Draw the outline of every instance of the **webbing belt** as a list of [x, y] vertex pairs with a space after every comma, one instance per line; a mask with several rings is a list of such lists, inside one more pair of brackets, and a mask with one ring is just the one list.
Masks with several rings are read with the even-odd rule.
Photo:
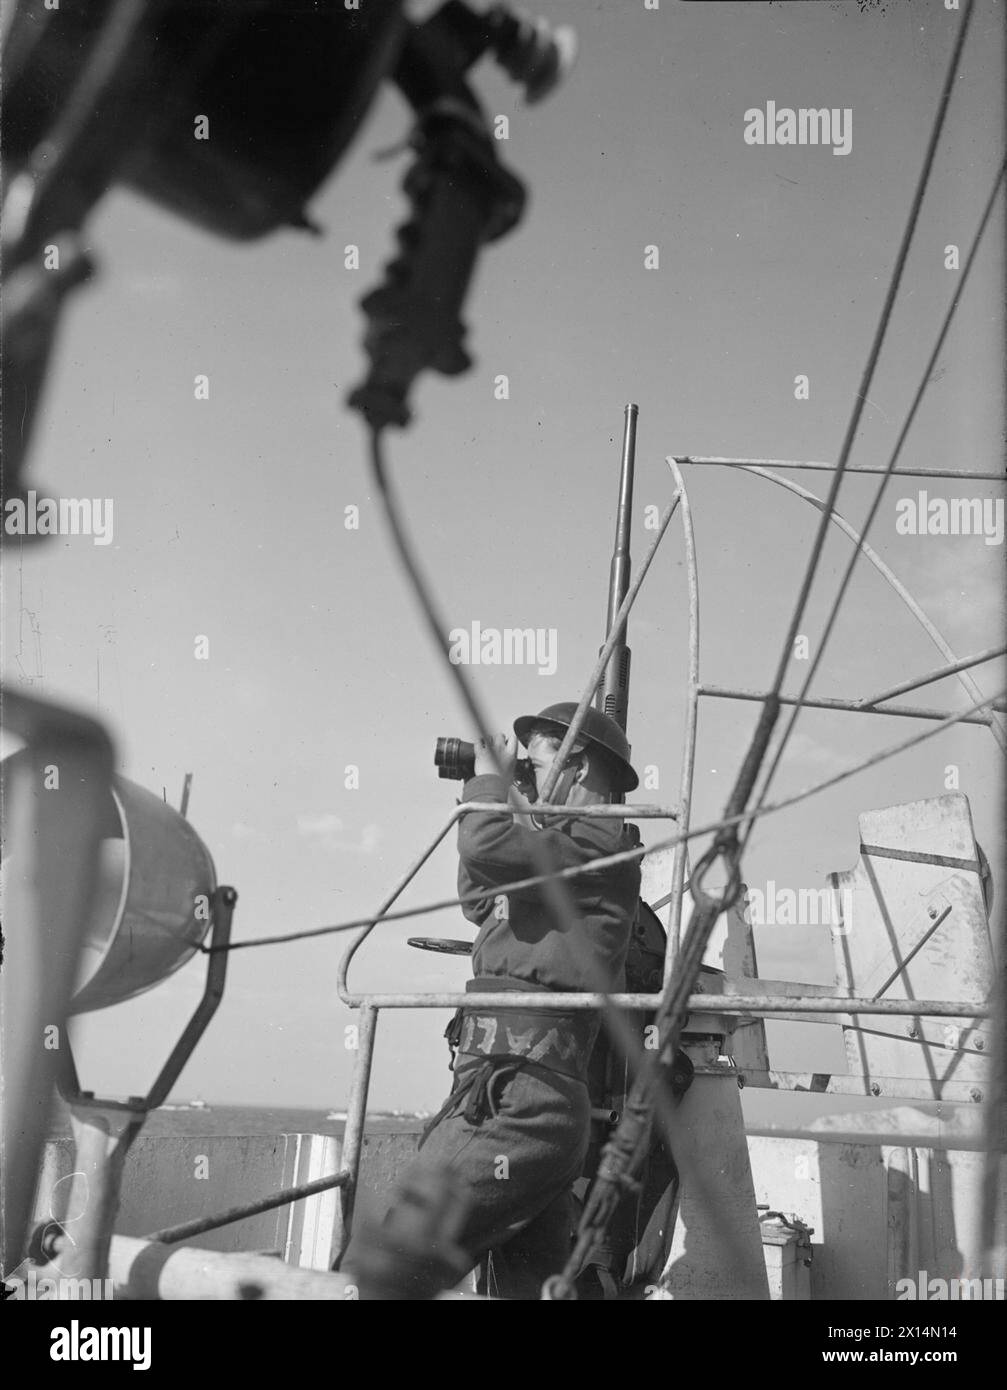
[[598, 1021], [591, 1013], [566, 1014], [514, 1009], [491, 1011], [463, 1009], [458, 1046], [458, 1052], [482, 1058], [502, 1056], [535, 1063], [576, 1079], [586, 1080], [588, 1061], [597, 1035]]

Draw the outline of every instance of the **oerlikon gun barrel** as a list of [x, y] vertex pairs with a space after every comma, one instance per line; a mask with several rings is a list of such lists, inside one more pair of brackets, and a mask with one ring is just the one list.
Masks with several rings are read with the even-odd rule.
[[[638, 406], [631, 403], [626, 406], [615, 542], [611, 561], [606, 628], [606, 638], [610, 635], [619, 611], [630, 585], [630, 532], [632, 508]], [[625, 731], [627, 724], [631, 652], [626, 642], [627, 630], [624, 624], [598, 690], [596, 701], [597, 707], [615, 719]]]

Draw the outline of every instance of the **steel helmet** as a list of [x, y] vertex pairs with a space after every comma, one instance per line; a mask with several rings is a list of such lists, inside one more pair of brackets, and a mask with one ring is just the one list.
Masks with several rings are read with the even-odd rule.
[[[578, 751], [589, 746], [600, 748], [605, 753], [605, 760], [612, 775], [613, 789], [619, 792], [628, 792], [637, 788], [639, 780], [630, 763], [631, 749], [624, 732], [614, 719], [592, 707], [588, 707], [574, 748]], [[521, 744], [526, 747], [531, 730], [537, 725], [546, 724], [555, 726], [561, 738], [569, 728], [577, 708], [577, 702], [561, 702], [547, 707], [538, 714], [521, 716], [514, 723], [514, 731]]]

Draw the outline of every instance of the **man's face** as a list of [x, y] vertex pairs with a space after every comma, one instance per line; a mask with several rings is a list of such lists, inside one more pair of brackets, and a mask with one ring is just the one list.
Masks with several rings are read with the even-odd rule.
[[528, 744], [528, 755], [533, 767], [536, 787], [540, 800], [545, 780], [554, 762], [558, 747], [556, 741], [546, 736], [536, 733], [531, 738]]
[[[571, 755], [570, 765], [578, 768], [578, 773], [567, 791], [564, 804], [571, 806], [609, 802], [613, 799], [612, 779], [603, 764], [592, 756], [591, 752], [582, 750], [580, 754], [575, 753]], [[529, 760], [532, 764], [539, 801], [544, 799], [542, 792], [546, 777], [554, 764], [561, 741], [546, 734], [536, 733], [531, 736], [527, 747]], [[556, 800], [555, 791], [551, 799]]]

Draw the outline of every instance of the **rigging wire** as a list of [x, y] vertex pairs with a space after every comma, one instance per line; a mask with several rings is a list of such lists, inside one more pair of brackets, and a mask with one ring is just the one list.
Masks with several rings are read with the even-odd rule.
[[[881, 504], [888, 483], [893, 473], [946, 340], [954, 316], [963, 294], [1007, 170], [1007, 158], [1001, 164], [986, 203], [967, 258], [915, 394], [891, 453], [860, 532], [860, 542], [854, 547], [828, 614], [824, 630], [817, 644], [816, 652], [764, 777], [758, 795], [756, 809], [763, 804], [783, 756], [785, 748], [823, 657], [864, 543]], [[750, 826], [743, 837], [743, 849], [747, 845], [751, 832]], [[828, 523], [828, 514], [823, 510], [822, 523]]]
[[[684, 831], [655, 843], [592, 860], [588, 865], [575, 866], [500, 885], [496, 891], [503, 893], [523, 891], [543, 885], [550, 879], [569, 880], [645, 857], [650, 854], [702, 836], [706, 836], [787, 809], [882, 763], [959, 723], [970, 715], [1007, 695], [1007, 688], [982, 699], [902, 741], [872, 754], [851, 766], [782, 800]], [[244, 941], [234, 941], [215, 947], [200, 946], [196, 949], [207, 954], [288, 943], [403, 920], [469, 904], [485, 897], [485, 889], [464, 895], [333, 924]], [[627, 807], [627, 816], [632, 817], [632, 805]]]
[[[658, 1013], [662, 1061], [677, 1045], [683, 1020], [683, 990], [688, 994], [700, 967], [703, 949], [715, 921], [740, 891], [740, 850], [736, 827], [747, 823], [749, 834], [755, 818], [815, 793], [941, 731], [972, 711], [962, 712], [851, 769], [772, 807], [764, 805], [767, 778], [755, 813], [745, 810], [763, 765], [780, 708], [778, 699], [821, 557], [827, 527], [857, 433], [904, 270], [975, 2], [967, 0], [921, 173], [881, 313], [797, 599], [775, 677], [712, 845], [693, 876], [696, 903], [684, 949], [663, 995]], [[655, 1056], [640, 1067], [627, 1108], [628, 1125], [621, 1124], [607, 1148], [572, 1258], [555, 1284], [554, 1295], [563, 1297], [613, 1212], [612, 1200], [626, 1187], [640, 1152], [641, 1139], [656, 1109], [663, 1119], [667, 1098], [661, 1094], [662, 1075]], [[459, 667], [450, 661], [447, 637], [401, 521], [386, 474], [379, 430], [371, 433], [372, 468], [399, 557], [423, 611], [427, 625], [499, 773], [505, 771], [476, 696]], [[548, 863], [537, 877], [563, 923], [577, 923], [577, 913], [563, 882], [571, 871], [553, 871]], [[722, 856], [731, 868], [730, 882], [718, 901], [702, 891], [701, 880], [712, 862]], [[596, 872], [609, 864], [643, 856], [658, 845], [592, 861], [585, 871]], [[621, 1027], [611, 1025], [617, 1014], [608, 1005], [603, 1016], [620, 1051], [625, 1045]], [[671, 845], [704, 832], [695, 828], [666, 842]], [[782, 751], [801, 705], [797, 705], [780, 745]], [[231, 949], [269, 943], [265, 938], [256, 942], [232, 943]], [[276, 939], [291, 940], [298, 936], [323, 934], [325, 928]], [[605, 1187], [610, 1195], [608, 1205], [596, 1195]], [[846, 586], [834, 603], [834, 619]], [[394, 916], [419, 914], [417, 908]]]
[[793, 648], [817, 569], [829, 523], [829, 513], [835, 504], [870, 389], [893, 309], [929, 179], [962, 52], [974, 9], [974, 0], [967, 0], [944, 81], [921, 170], [875, 333], [859, 385], [817, 532], [771, 689], [776, 696], [780, 693]]
[[[652, 1122], [657, 1117], [673, 1153], [676, 1122], [666, 1084], [670, 1060], [679, 1044], [686, 1005], [702, 964], [703, 951], [717, 919], [740, 892], [740, 851], [736, 824], [747, 821], [749, 834], [755, 819], [745, 810], [766, 755], [780, 707], [778, 699], [798, 629], [818, 567], [827, 528], [871, 384], [906, 261], [973, 6], [968, 0], [924, 165], [874, 339], [798, 597], [772, 689], [765, 703], [714, 841], [694, 873], [695, 904], [685, 945], [662, 995], [656, 1014], [660, 1053], [644, 1057], [626, 1021], [605, 997], [602, 1018], [617, 1050], [634, 1066], [635, 1075], [622, 1119], [606, 1145], [580, 1224], [574, 1249], [562, 1272], [549, 1281], [545, 1296], [573, 1297], [573, 1283], [608, 1225], [650, 1141]], [[392, 535], [432, 636], [500, 773], [505, 770], [475, 696], [460, 669], [451, 662], [446, 634], [400, 518], [384, 465], [380, 431], [371, 432], [372, 469]], [[575, 905], [560, 882], [568, 874], [554, 872], [547, 861], [539, 881], [563, 922], [577, 922]], [[730, 879], [719, 900], [703, 892], [702, 879], [711, 862], [722, 856], [730, 867]], [[905, 748], [924, 741], [963, 716], [957, 714], [903, 743]], [[812, 790], [835, 784], [858, 769], [848, 769]], [[866, 761], [870, 767], [893, 753], [893, 749]], [[756, 813], [766, 814], [765, 786]], [[704, 1188], [699, 1174], [689, 1173], [689, 1181]], [[603, 864], [594, 860], [589, 868], [597, 873]], [[845, 586], [833, 606], [837, 613]], [[716, 1209], [706, 1202], [711, 1217]]]
[[[548, 1281], [544, 1296], [562, 1299], [574, 1298], [573, 1283], [612, 1220], [619, 1201], [646, 1151], [646, 1138], [658, 1091], [680, 1039], [689, 995], [701, 967], [704, 952], [719, 916], [736, 901], [741, 891], [740, 847], [736, 830], [721, 830], [693, 873], [693, 907], [688, 932], [655, 1014], [659, 1050], [645, 1061], [635, 1079], [620, 1122], [603, 1151], [596, 1179], [581, 1216], [574, 1248], [561, 1273]], [[725, 810], [725, 819], [745, 811], [763, 764], [780, 708], [779, 697], [797, 633], [820, 560], [831, 513], [853, 445], [900, 284], [974, 6], [973, 0], [967, 0], [904, 233], [827, 499], [801, 585], [773, 684], [766, 698]], [[722, 858], [729, 870], [728, 883], [717, 900], [704, 891], [701, 883], [712, 862]]]

